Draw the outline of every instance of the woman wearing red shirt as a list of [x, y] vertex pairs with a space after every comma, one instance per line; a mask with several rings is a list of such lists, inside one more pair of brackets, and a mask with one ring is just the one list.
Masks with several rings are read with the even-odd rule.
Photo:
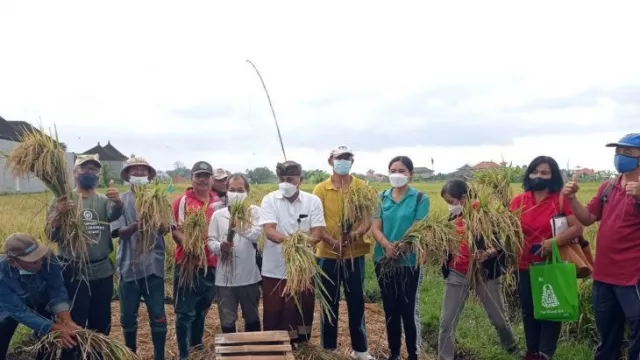
[[[471, 255], [462, 214], [462, 210], [467, 199], [469, 190], [467, 184], [462, 180], [449, 180], [442, 189], [441, 195], [449, 205], [450, 218], [455, 224], [456, 230], [461, 239], [458, 252], [455, 256], [449, 255], [442, 268], [443, 274], [446, 280], [440, 323], [438, 350], [438, 360], [454, 360], [455, 330], [470, 291], [469, 275]], [[496, 330], [502, 346], [510, 353], [517, 353], [517, 345], [507, 318], [501, 284], [501, 277], [504, 273], [504, 254], [502, 250], [491, 249], [486, 251], [479, 250], [475, 252], [474, 256], [479, 262], [482, 271], [476, 282], [475, 291], [483, 306], [491, 323]], [[476, 248], [481, 249], [485, 247], [484, 241], [480, 239], [475, 242]]]
[[[518, 291], [522, 310], [527, 352], [524, 356], [523, 360], [550, 359], [555, 352], [561, 329], [561, 322], [539, 321], [534, 318], [534, 312], [529, 273], [529, 268], [532, 263], [545, 261], [545, 256], [550, 253], [554, 241], [560, 246], [568, 244], [582, 234], [582, 228], [573, 215], [569, 200], [565, 197], [561, 197], [560, 193], [564, 184], [558, 164], [552, 157], [541, 156], [536, 158], [531, 162], [526, 170], [523, 181], [523, 187], [525, 192], [515, 196], [510, 205], [511, 211], [520, 211], [520, 221], [524, 236], [524, 245], [519, 261], [519, 276]], [[553, 238], [550, 220], [556, 216], [567, 216], [568, 227]]]

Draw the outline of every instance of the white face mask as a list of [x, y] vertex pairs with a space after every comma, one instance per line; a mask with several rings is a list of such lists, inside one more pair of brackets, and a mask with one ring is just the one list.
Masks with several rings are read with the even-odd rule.
[[149, 183], [149, 181], [148, 177], [144, 176], [140, 177], [136, 176], [130, 176], [129, 181], [127, 181], [131, 184], [140, 186], [141, 185], [145, 185]]
[[287, 182], [283, 182], [278, 185], [280, 191], [284, 197], [289, 198], [293, 196], [296, 192], [297, 191], [297, 187], [296, 186], [292, 184]]
[[461, 204], [451, 205], [450, 203], [448, 206], [450, 214], [457, 216], [458, 215], [463, 211], [463, 208]]
[[398, 173], [394, 173], [389, 175], [389, 179], [392, 186], [392, 187], [396, 188], [405, 186], [408, 182], [408, 176]]
[[242, 202], [246, 199], [248, 195], [247, 193], [231, 192], [227, 192], [228, 205], [229, 204], [231, 204], [235, 202]]

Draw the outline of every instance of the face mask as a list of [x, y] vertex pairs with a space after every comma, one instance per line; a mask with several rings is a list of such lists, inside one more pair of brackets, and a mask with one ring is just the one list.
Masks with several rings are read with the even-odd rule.
[[284, 182], [279, 184], [279, 189], [283, 196], [287, 198], [289, 198], [293, 196], [296, 192], [297, 191], [297, 187], [296, 186], [292, 184], [287, 182]]
[[460, 204], [453, 205], [449, 204], [448, 206], [450, 214], [457, 216], [458, 215], [461, 213], [462, 213], [463, 209], [462, 205]]
[[631, 172], [638, 168], [639, 164], [639, 158], [619, 154], [614, 156], [614, 164], [617, 171], [622, 174]]
[[78, 182], [80, 186], [84, 189], [92, 189], [96, 187], [98, 185], [99, 177], [98, 175], [90, 174], [80, 174], [78, 177]]
[[334, 160], [334, 164], [333, 167], [335, 172], [339, 175], [345, 175], [349, 174], [350, 171], [352, 166], [352, 162], [349, 160]]
[[551, 181], [551, 179], [537, 177], [533, 178], [530, 178], [529, 185], [530, 183], [530, 189], [533, 191], [540, 191], [548, 189]]
[[217, 191], [216, 189], [216, 193], [219, 197], [223, 197], [228, 194], [226, 191]]
[[127, 181], [131, 184], [140, 186], [145, 185], [149, 183], [149, 181], [148, 177], [144, 176], [141, 177], [137, 176], [130, 176], [129, 181]]
[[228, 205], [229, 204], [231, 204], [235, 202], [242, 202], [246, 199], [248, 194], [246, 193], [231, 192], [227, 192]]
[[398, 173], [394, 173], [389, 175], [389, 179], [392, 186], [392, 187], [396, 188], [405, 186], [408, 182], [408, 178], [406, 175]]

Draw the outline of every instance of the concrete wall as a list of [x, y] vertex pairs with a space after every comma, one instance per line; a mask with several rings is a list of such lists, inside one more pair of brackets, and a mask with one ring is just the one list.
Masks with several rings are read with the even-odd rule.
[[[29, 193], [42, 192], [47, 190], [46, 186], [37, 178], [33, 176], [29, 176], [26, 178], [15, 179], [10, 171], [5, 168], [6, 160], [4, 156], [0, 156], [0, 193]], [[18, 144], [16, 142], [0, 139], [0, 153], [7, 154]], [[73, 168], [74, 155], [71, 153], [66, 153], [67, 167], [68, 176], [74, 187]]]

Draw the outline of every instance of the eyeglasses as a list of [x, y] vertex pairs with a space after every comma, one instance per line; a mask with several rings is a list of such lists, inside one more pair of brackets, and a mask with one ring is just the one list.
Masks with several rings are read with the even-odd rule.
[[100, 168], [89, 166], [81, 166], [80, 168], [83, 173], [86, 173], [99, 174], [100, 170]]

